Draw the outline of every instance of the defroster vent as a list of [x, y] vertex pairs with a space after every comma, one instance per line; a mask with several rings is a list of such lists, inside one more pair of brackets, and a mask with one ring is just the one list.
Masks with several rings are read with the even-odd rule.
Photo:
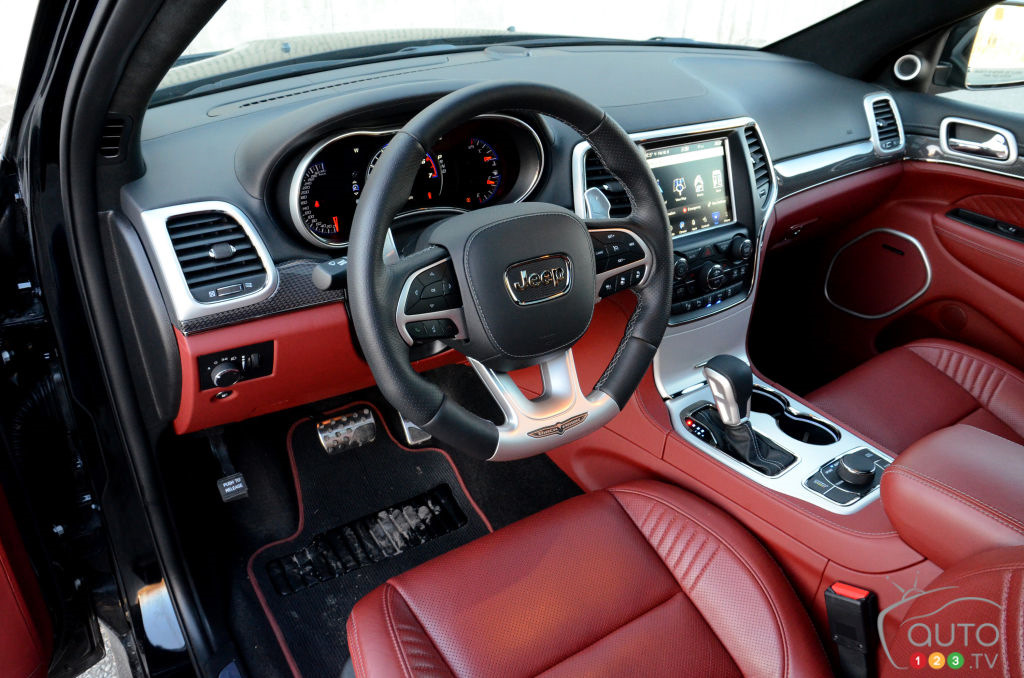
[[763, 142], [756, 128], [752, 125], [744, 128], [744, 136], [751, 159], [755, 180], [756, 189], [761, 208], [767, 208], [771, 192], [772, 178]]
[[223, 212], [209, 211], [169, 217], [166, 222], [167, 230], [190, 292], [198, 302], [213, 302], [255, 292], [263, 287], [267, 279], [267, 273], [257, 252], [242, 226], [231, 216]]
[[608, 199], [611, 205], [609, 216], [613, 218], [627, 217], [631, 213], [631, 209], [628, 196], [623, 186], [604, 166], [594, 152], [588, 150], [585, 157], [586, 189], [595, 187], [600, 189]]

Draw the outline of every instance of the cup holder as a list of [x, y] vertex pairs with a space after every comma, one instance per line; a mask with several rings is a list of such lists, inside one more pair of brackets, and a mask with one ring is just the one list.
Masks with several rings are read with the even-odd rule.
[[751, 398], [751, 410], [768, 415], [774, 419], [779, 429], [787, 435], [806, 444], [817, 445], [830, 445], [839, 441], [840, 437], [837, 431], [831, 427], [807, 415], [793, 413], [788, 406], [788, 402], [781, 395], [755, 388]]

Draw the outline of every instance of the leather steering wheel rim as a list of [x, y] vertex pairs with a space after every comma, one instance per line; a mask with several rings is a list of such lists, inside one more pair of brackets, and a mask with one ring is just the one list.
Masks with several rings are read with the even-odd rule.
[[[670, 306], [672, 257], [670, 233], [662, 196], [643, 154], [626, 132], [600, 109], [566, 90], [532, 83], [489, 82], [458, 89], [425, 108], [394, 135], [365, 186], [353, 220], [349, 245], [348, 302], [361, 348], [378, 385], [387, 400], [416, 425], [455, 448], [485, 459], [501, 460], [539, 454], [602, 426], [625, 406], [649, 366], [666, 329]], [[528, 218], [547, 206], [555, 216], [574, 219], [588, 229], [627, 229], [641, 241], [648, 268], [641, 283], [632, 289], [638, 301], [617, 350], [585, 403], [581, 399], [570, 347], [563, 352], [568, 361], [533, 362], [542, 365], [546, 386], [551, 373], [568, 371], [576, 390], [565, 397], [575, 401], [573, 416], [562, 420], [554, 411], [547, 426], [527, 431], [521, 426], [513, 433], [466, 410], [413, 370], [407, 346], [397, 327], [395, 309], [405, 279], [447, 254], [436, 244], [393, 262], [385, 262], [382, 256], [389, 227], [406, 202], [422, 159], [437, 139], [463, 121], [495, 111], [531, 112], [554, 118], [575, 129], [588, 142], [609, 171], [624, 186], [633, 210], [627, 219], [581, 221], [563, 208], [528, 202], [517, 207]], [[511, 380], [484, 379], [508, 417], [533, 406], [519, 401], [510, 404], [501, 389]], [[477, 361], [470, 360], [480, 376], [497, 376]], [[576, 275], [591, 275], [593, 271], [582, 270], [578, 260]], [[498, 207], [486, 207], [469, 214], [485, 213]], [[502, 206], [505, 213], [519, 213], [511, 206]], [[458, 342], [447, 342], [458, 350]]]

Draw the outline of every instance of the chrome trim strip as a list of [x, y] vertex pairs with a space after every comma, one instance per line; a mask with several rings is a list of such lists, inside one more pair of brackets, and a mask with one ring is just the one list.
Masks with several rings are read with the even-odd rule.
[[[316, 156], [326, 147], [345, 138], [353, 136], [392, 136], [402, 128], [380, 130], [353, 130], [321, 140], [303, 155], [293, 174], [289, 187], [289, 214], [294, 228], [302, 238], [314, 245], [333, 249], [346, 248], [349, 242], [334, 243], [320, 238], [308, 230], [302, 220], [299, 205], [299, 191], [305, 170]], [[530, 196], [536, 188], [542, 175], [546, 160], [543, 143], [536, 131], [527, 123], [513, 116], [494, 113], [477, 116], [471, 120], [484, 119], [500, 119], [520, 127], [526, 131], [532, 139], [538, 152], [538, 167], [527, 189], [510, 203], [521, 202]], [[455, 211], [462, 213], [468, 210], [452, 206], [437, 206], [417, 209], [399, 213], [396, 218], [417, 214], [423, 214], [438, 211]]]
[[894, 159], [880, 160], [875, 153], [872, 142], [865, 140], [813, 153], [792, 157], [778, 162], [775, 166], [779, 179], [779, 201], [820, 185], [886, 164]]
[[[932, 280], [932, 269], [925, 249], [917, 239], [905, 233], [889, 228], [877, 228], [868, 231], [850, 241], [838, 249], [831, 259], [826, 275], [824, 285], [824, 294], [827, 301], [835, 308], [853, 316], [870, 320], [888, 317], [907, 307], [917, 299], [922, 296], [929, 287]], [[926, 273], [926, 279], [923, 287], [906, 300], [887, 312], [873, 315], [863, 314], [844, 307], [834, 301], [829, 294], [829, 281], [835, 261], [844, 250], [870, 235], [880, 232], [887, 233], [905, 239], [914, 245], [920, 253], [925, 265]]]
[[[943, 118], [940, 124], [939, 137], [940, 149], [947, 155], [959, 158], [966, 158], [983, 163], [990, 163], [1002, 166], [1013, 165], [1018, 157], [1018, 145], [1016, 137], [1013, 132], [1004, 128], [978, 121], [961, 117], [952, 116]], [[970, 126], [983, 130], [991, 132], [995, 135], [1002, 135], [1007, 143], [1008, 158], [1002, 160], [955, 150], [949, 146], [949, 127], [953, 124], [958, 124]]]
[[[885, 92], [880, 92], [865, 96], [863, 103], [868, 122], [871, 139], [876, 154], [882, 157], [893, 156], [903, 151], [906, 145], [906, 137], [902, 123], [900, 112], [894, 99], [891, 95]], [[885, 100], [889, 102], [897, 126], [900, 142], [897, 146], [891, 149], [883, 149], [880, 144], [877, 126], [873, 108], [874, 102]]]
[[[220, 313], [250, 305], [267, 299], [277, 291], [279, 283], [279, 273], [270, 254], [252, 223], [240, 209], [228, 203], [220, 201], [203, 201], [148, 210], [141, 213], [142, 226], [140, 233], [147, 250], [152, 258], [155, 272], [160, 278], [165, 295], [169, 301], [175, 318], [180, 322]], [[168, 232], [166, 224], [167, 218], [203, 212], [218, 212], [228, 215], [240, 225], [252, 244], [266, 272], [266, 279], [262, 287], [250, 293], [227, 299], [208, 302], [199, 302], [192, 296]]]
[[409, 315], [405, 313], [405, 308], [409, 290], [416, 277], [425, 271], [440, 264], [451, 261], [451, 257], [446, 257], [440, 260], [427, 265], [416, 270], [407, 277], [399, 296], [396, 312], [396, 321], [399, 333], [403, 340], [411, 347], [415, 342], [406, 329], [406, 323], [439, 319], [449, 319], [456, 325], [457, 335], [448, 339], [467, 339], [464, 314], [462, 307], [422, 314]]

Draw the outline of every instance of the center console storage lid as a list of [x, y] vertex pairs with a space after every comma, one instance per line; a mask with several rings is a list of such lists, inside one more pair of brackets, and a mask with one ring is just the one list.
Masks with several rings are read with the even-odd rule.
[[1024, 545], [1024, 447], [992, 433], [967, 425], [956, 425], [931, 434], [911, 446], [892, 463], [883, 475], [881, 483], [882, 500], [886, 512], [904, 542], [944, 569], [966, 557], [997, 547]]

